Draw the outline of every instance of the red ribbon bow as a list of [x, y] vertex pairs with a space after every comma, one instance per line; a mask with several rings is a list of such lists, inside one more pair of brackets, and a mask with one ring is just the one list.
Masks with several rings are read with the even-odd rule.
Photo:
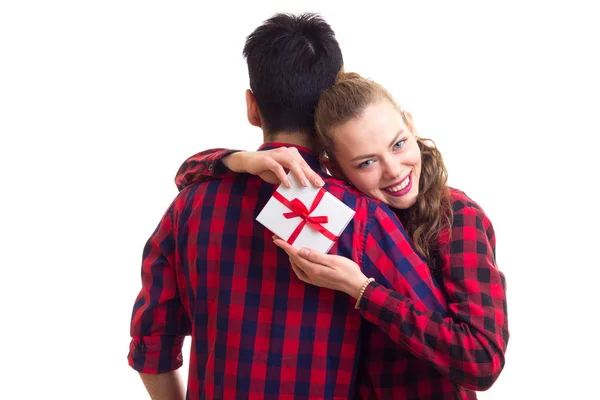
[[278, 192], [274, 192], [273, 196], [290, 210], [291, 212], [284, 213], [283, 216], [288, 219], [298, 217], [302, 219], [300, 223], [296, 228], [287, 241], [289, 244], [293, 244], [306, 224], [322, 234], [333, 242], [339, 238], [320, 224], [328, 222], [328, 216], [312, 216], [310, 215], [318, 205], [326, 192], [322, 187], [318, 192], [311, 206], [310, 210], [298, 199], [296, 198], [291, 201], [288, 200]]

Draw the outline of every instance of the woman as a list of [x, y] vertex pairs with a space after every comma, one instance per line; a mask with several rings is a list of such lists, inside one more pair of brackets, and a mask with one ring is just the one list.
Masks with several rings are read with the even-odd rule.
[[[382, 86], [352, 73], [341, 73], [335, 85], [323, 94], [315, 113], [316, 126], [323, 152], [327, 157], [325, 164], [331, 175], [345, 179], [360, 191], [389, 205], [396, 213], [412, 239], [415, 248], [428, 263], [432, 274], [439, 282], [447, 300], [448, 317], [414, 306], [408, 307], [403, 296], [379, 284], [363, 274], [359, 265], [341, 256], [322, 254], [310, 249], [296, 249], [277, 237], [274, 242], [287, 252], [297, 277], [308, 283], [345, 292], [356, 299], [356, 307], [363, 317], [380, 328], [366, 330], [358, 379], [364, 382], [356, 387], [366, 387], [364, 380], [373, 382], [377, 398], [402, 399], [406, 398], [467, 399], [477, 398], [473, 390], [485, 390], [491, 386], [503, 368], [508, 335], [504, 276], [495, 265], [495, 238], [492, 225], [482, 209], [462, 192], [447, 186], [447, 173], [440, 154], [432, 141], [418, 137], [410, 114], [402, 110]], [[305, 167], [295, 152], [287, 161], [284, 154], [254, 153], [238, 153], [229, 159], [261, 160], [272, 172], [272, 176], [260, 175], [273, 181], [275, 176], [284, 179], [283, 167], [290, 168], [301, 177], [308, 176], [313, 182], [317, 180]], [[191, 158], [201, 162], [223, 158], [230, 151], [209, 151]], [[190, 174], [180, 169], [179, 182], [189, 180]], [[361, 393], [357, 396], [364, 398], [374, 393]]]

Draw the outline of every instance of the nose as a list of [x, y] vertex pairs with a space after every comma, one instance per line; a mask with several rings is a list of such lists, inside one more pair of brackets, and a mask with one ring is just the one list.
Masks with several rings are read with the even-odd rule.
[[387, 157], [382, 160], [383, 173], [385, 180], [394, 180], [400, 178], [401, 172], [401, 165], [397, 160], [392, 157]]

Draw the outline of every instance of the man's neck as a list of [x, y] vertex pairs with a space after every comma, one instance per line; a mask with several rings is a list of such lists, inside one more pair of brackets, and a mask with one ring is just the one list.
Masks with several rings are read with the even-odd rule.
[[263, 138], [265, 143], [272, 142], [277, 142], [300, 146], [301, 146], [311, 151], [315, 151], [314, 141], [315, 139], [310, 137], [307, 133], [299, 132], [289, 133], [291, 132], [277, 132], [275, 133], [263, 133]]

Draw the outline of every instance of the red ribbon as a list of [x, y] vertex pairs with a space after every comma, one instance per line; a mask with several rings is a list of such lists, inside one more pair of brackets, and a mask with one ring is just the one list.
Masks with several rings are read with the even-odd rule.
[[288, 219], [298, 217], [300, 217], [302, 220], [287, 241], [289, 244], [293, 244], [306, 224], [322, 234], [333, 242], [339, 238], [320, 224], [328, 222], [328, 216], [312, 216], [310, 215], [319, 204], [326, 192], [322, 187], [318, 192], [309, 210], [307, 208], [300, 200], [296, 198], [291, 201], [288, 200], [278, 192], [274, 192], [273, 196], [290, 210], [292, 212], [284, 213], [283, 216]]

